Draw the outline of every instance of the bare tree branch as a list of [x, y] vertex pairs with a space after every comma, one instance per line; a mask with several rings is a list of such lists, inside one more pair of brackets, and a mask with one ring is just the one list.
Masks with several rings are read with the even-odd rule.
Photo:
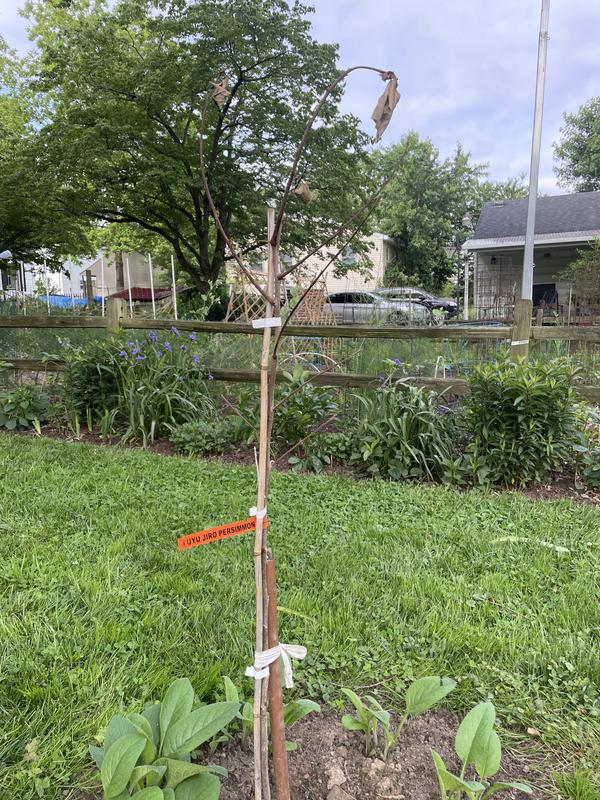
[[300, 141], [297, 147], [293, 163], [275, 221], [275, 228], [272, 239], [273, 244], [279, 238], [285, 212], [292, 187], [296, 178], [299, 162], [307, 141], [310, 132], [314, 123], [326, 101], [336, 87], [342, 83], [347, 77], [351, 73], [358, 70], [364, 70], [373, 71], [379, 74], [382, 78], [390, 73], [389, 71], [369, 66], [360, 65], [349, 68], [338, 75], [328, 86], [312, 111]]

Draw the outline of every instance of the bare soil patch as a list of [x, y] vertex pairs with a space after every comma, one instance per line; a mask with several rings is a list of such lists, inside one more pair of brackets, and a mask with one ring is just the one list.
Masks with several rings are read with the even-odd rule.
[[[365, 757], [362, 736], [343, 729], [338, 713], [310, 714], [288, 730], [288, 738], [298, 744], [298, 749], [288, 755], [293, 800], [439, 800], [439, 787], [431, 755], [432, 748], [438, 751], [452, 770], [460, 766], [454, 751], [454, 738], [459, 722], [452, 714], [445, 712], [431, 713], [410, 721], [405, 728], [396, 747], [389, 756], [387, 764], [377, 758]], [[206, 759], [228, 768], [230, 776], [223, 781], [221, 800], [253, 800], [253, 763], [251, 747], [241, 749], [239, 743], [233, 743]], [[551, 757], [534, 753], [531, 747], [505, 752], [503, 770], [497, 777], [509, 779], [522, 779], [534, 788], [533, 798], [539, 800], [552, 796], [547, 776], [553, 771], [544, 761]], [[521, 793], [505, 792], [497, 796], [506, 800], [526, 797]]]

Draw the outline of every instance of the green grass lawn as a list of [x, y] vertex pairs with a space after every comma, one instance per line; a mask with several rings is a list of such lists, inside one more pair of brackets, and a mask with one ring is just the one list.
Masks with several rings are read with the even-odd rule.
[[[173, 677], [189, 675], [200, 697], [210, 697], [226, 673], [241, 685], [244, 667], [253, 660], [253, 589], [252, 536], [245, 535], [181, 553], [176, 548], [177, 535], [245, 517], [254, 500], [254, 471], [131, 451], [75, 445], [49, 440], [0, 436], [0, 798], [69, 798], [64, 790], [90, 780], [86, 746], [118, 709], [159, 697]], [[342, 685], [361, 686], [394, 676], [381, 685], [393, 706], [397, 680], [424, 673], [450, 674], [460, 682], [450, 701], [457, 711], [488, 695], [495, 701], [504, 726], [517, 732], [536, 726], [548, 743], [580, 753], [589, 764], [597, 757], [600, 734], [600, 663], [600, 511], [567, 503], [537, 503], [520, 497], [335, 478], [275, 474], [269, 503], [270, 539], [278, 558], [282, 641], [306, 644], [310, 656], [295, 672], [301, 693], [335, 701]], [[25, 744], [37, 738], [38, 760], [22, 761]], [[569, 548], [563, 556], [540, 542], [549, 542]], [[497, 542], [503, 536], [528, 537], [528, 541]]]

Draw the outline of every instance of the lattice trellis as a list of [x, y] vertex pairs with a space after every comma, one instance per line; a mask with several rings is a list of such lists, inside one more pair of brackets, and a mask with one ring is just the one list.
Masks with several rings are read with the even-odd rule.
[[[343, 348], [341, 339], [325, 339], [318, 337], [288, 337], [286, 342], [287, 346], [287, 361], [303, 362], [319, 369], [324, 368], [330, 370], [341, 365]], [[249, 322], [264, 317], [264, 300], [255, 287], [238, 268], [232, 274], [229, 302], [226, 315], [226, 321]], [[293, 325], [336, 325], [336, 320], [330, 302], [325, 280], [323, 277], [311, 287], [301, 305], [294, 314]], [[289, 301], [293, 306], [296, 300], [307, 290], [314, 277], [309, 274], [297, 276], [292, 286], [286, 287], [291, 297]], [[266, 288], [266, 273], [252, 269], [252, 275], [258, 284]]]

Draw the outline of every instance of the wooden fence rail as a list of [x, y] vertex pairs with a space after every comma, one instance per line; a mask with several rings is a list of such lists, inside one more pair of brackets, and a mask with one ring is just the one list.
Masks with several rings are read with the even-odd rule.
[[[456, 340], [476, 341], [490, 339], [509, 340], [512, 335], [512, 326], [463, 326], [456, 324], [451, 326], [408, 326], [404, 327], [357, 325], [350, 326], [312, 325], [289, 325], [285, 331], [285, 336], [320, 338], [360, 338], [392, 340], [411, 339]], [[210, 322], [191, 320], [172, 320], [122, 317], [118, 322], [122, 329], [168, 330], [175, 325], [182, 331], [215, 334], [260, 335], [262, 330], [253, 328], [250, 323], [236, 322]], [[0, 328], [51, 328], [76, 328], [113, 330], [109, 318], [57, 315], [53, 316], [0, 316]], [[532, 326], [531, 331], [532, 339], [540, 341], [556, 340], [600, 343], [600, 326]]]
[[[212, 334], [259, 335], [263, 332], [248, 323], [234, 322], [206, 322], [191, 320], [158, 320], [146, 318], [127, 318], [122, 301], [109, 301], [107, 317], [66, 316], [0, 316], [0, 328], [23, 329], [27, 328], [40, 329], [80, 328], [105, 330], [109, 337], [120, 329], [139, 330], [167, 330], [174, 326], [183, 331]], [[285, 330], [285, 335], [291, 337], [399, 340], [416, 339], [475, 341], [488, 340], [500, 340], [510, 342], [512, 335], [512, 326], [464, 326], [456, 325], [439, 327], [417, 326], [403, 327], [358, 325], [354, 326], [290, 325]], [[600, 326], [591, 327], [557, 326], [547, 327], [535, 326], [531, 328], [531, 339], [541, 341], [553, 340], [600, 343]], [[368, 388], [380, 385], [379, 375], [324, 372], [312, 379], [315, 384], [351, 388]], [[59, 372], [64, 369], [64, 361], [8, 357], [5, 362], [6, 366], [15, 370]], [[414, 384], [453, 394], [464, 394], [469, 390], [466, 379], [410, 377]], [[240, 383], [254, 383], [259, 381], [259, 370], [243, 369], [211, 368], [210, 375], [213, 380]], [[576, 390], [589, 401], [600, 402], [600, 387], [578, 385]]]

